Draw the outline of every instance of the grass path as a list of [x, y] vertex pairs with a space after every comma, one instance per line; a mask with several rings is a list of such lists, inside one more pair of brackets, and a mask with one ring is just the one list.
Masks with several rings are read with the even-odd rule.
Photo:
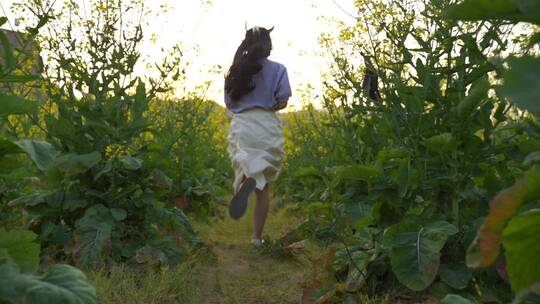
[[[301, 297], [302, 289], [302, 283], [310, 272], [309, 263], [303, 262], [298, 259], [288, 259], [272, 257], [253, 248], [249, 243], [251, 237], [252, 221], [252, 212], [251, 207], [241, 220], [237, 221], [228, 218], [222, 221], [210, 225], [200, 224], [196, 225], [203, 239], [209, 240], [212, 245], [217, 256], [217, 263], [201, 269], [200, 285], [199, 294], [191, 303], [216, 304], [245, 304], [298, 303]], [[283, 211], [271, 211], [264, 232], [274, 239], [280, 236], [295, 223]]]
[[[147, 269], [143, 271], [120, 266], [109, 269], [88, 271], [87, 275], [97, 289], [99, 304], [174, 304], [274, 304], [300, 303], [302, 284], [311, 272], [311, 263], [302, 255], [297, 258], [278, 258], [262, 253], [249, 244], [251, 236], [251, 203], [247, 213], [240, 221], [230, 219], [216, 220], [210, 224], [194, 223], [202, 238], [210, 245], [215, 258], [210, 258], [208, 252], [194, 255], [191, 259], [174, 268], [153, 270]], [[274, 239], [278, 238], [297, 221], [288, 217], [284, 212], [271, 210], [264, 233]]]

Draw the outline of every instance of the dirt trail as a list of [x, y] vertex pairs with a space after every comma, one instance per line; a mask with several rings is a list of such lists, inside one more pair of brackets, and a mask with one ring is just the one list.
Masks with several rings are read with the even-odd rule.
[[[216, 264], [203, 267], [201, 273], [200, 296], [191, 303], [218, 304], [272, 304], [299, 303], [302, 291], [302, 283], [310, 272], [309, 262], [292, 259], [275, 258], [269, 255], [260, 253], [249, 244], [251, 233], [251, 219], [252, 211], [249, 207], [247, 214], [239, 221], [228, 219], [210, 225], [204, 224], [196, 225], [203, 239], [209, 240], [214, 247], [218, 260]], [[287, 217], [283, 212], [275, 212], [271, 211], [264, 232], [273, 238], [281, 236], [294, 222]]]

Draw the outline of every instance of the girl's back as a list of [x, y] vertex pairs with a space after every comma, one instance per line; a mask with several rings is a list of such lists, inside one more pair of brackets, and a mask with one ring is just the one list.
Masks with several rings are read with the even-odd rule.
[[252, 82], [255, 89], [244, 95], [237, 101], [233, 101], [229, 93], [225, 93], [225, 102], [229, 110], [234, 113], [239, 113], [254, 108], [261, 108], [267, 110], [274, 110], [279, 101], [287, 100], [291, 94], [291, 89], [286, 68], [280, 63], [270, 60], [267, 57], [260, 60], [262, 68], [259, 72], [252, 76]]

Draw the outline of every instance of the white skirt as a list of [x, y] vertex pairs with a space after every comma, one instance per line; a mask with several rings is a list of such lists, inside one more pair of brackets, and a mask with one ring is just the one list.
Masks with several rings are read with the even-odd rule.
[[228, 152], [231, 158], [232, 166], [235, 173], [235, 179], [233, 185], [236, 194], [243, 180], [244, 176], [255, 179], [257, 189], [262, 190], [270, 182], [276, 180], [280, 172], [284, 156], [283, 146], [284, 140], [282, 133], [282, 124], [275, 112], [256, 108], [239, 113], [233, 115], [230, 129], [228, 137]]

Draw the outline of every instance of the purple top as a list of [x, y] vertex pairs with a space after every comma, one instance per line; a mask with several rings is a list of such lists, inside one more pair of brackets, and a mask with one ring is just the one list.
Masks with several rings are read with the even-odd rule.
[[268, 110], [274, 110], [277, 105], [278, 101], [287, 101], [292, 94], [287, 72], [285, 66], [281, 64], [265, 58], [261, 62], [262, 66], [262, 70], [253, 76], [253, 80], [255, 84], [255, 89], [241, 98], [237, 101], [232, 101], [229, 95], [225, 91], [225, 103], [228, 109], [234, 113], [239, 113], [254, 108], [262, 108]]

